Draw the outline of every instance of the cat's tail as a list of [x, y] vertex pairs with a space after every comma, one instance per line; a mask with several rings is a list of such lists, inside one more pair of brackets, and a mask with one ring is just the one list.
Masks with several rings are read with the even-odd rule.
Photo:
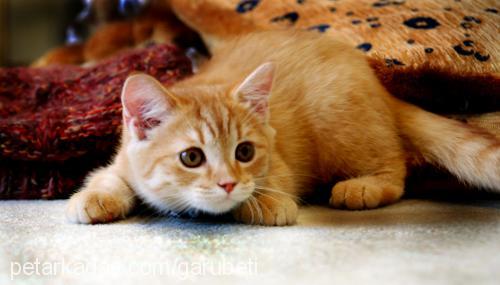
[[446, 118], [430, 113], [410, 104], [398, 101], [396, 110], [398, 110], [398, 125], [402, 137], [406, 139], [409, 149], [414, 151], [418, 158], [422, 158], [431, 163], [445, 168], [464, 182], [483, 188], [500, 192], [500, 140], [491, 134], [479, 128], [454, 120]]

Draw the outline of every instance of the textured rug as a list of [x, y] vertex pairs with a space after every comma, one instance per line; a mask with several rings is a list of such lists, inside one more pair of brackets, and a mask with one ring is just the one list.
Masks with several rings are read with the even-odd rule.
[[500, 201], [483, 201], [463, 203], [435, 202], [420, 200], [406, 200], [398, 204], [377, 210], [354, 212], [334, 210], [317, 206], [303, 207], [296, 226], [276, 228], [249, 226], [234, 224], [226, 220], [193, 220], [169, 217], [136, 216], [121, 222], [105, 225], [74, 225], [66, 222], [63, 215], [65, 201], [0, 201], [0, 284], [175, 284], [187, 280], [197, 284], [257, 284], [338, 284], [446, 284], [498, 284], [500, 277]]

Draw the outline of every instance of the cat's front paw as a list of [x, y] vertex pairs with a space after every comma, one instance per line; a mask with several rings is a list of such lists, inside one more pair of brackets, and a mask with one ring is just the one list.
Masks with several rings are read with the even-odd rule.
[[233, 211], [233, 215], [236, 220], [248, 224], [252, 224], [270, 226], [280, 226], [291, 225], [296, 222], [298, 214], [298, 207], [295, 201], [290, 198], [281, 196], [269, 196], [259, 195], [255, 197], [251, 197], [239, 207]]
[[130, 210], [132, 201], [128, 201], [125, 197], [114, 195], [110, 193], [97, 191], [86, 191], [84, 190], [73, 195], [68, 202], [66, 210], [66, 216], [69, 221], [76, 223], [90, 224], [110, 222], [119, 219], [124, 218], [129, 211]]

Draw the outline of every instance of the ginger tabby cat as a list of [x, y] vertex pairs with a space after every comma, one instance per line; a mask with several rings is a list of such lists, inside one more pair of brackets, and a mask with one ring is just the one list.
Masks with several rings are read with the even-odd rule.
[[147, 75], [132, 75], [125, 83], [122, 94], [124, 126], [121, 146], [112, 164], [91, 174], [82, 190], [72, 196], [67, 208], [67, 216], [72, 222], [86, 223], [107, 222], [127, 216], [138, 197], [161, 211], [183, 212], [192, 210], [216, 214], [232, 211], [236, 220], [249, 224], [286, 225], [295, 223], [298, 211], [297, 199], [311, 191], [319, 183], [332, 182], [332, 177], [344, 177], [331, 190], [330, 206], [357, 210], [374, 208], [396, 202], [403, 195], [407, 168], [426, 162], [445, 168], [467, 183], [492, 190], [500, 191], [500, 142], [495, 138], [464, 124], [429, 113], [392, 97], [378, 81], [362, 53], [343, 43], [311, 32], [270, 31], [251, 34], [234, 40], [215, 51], [212, 59], [195, 75], [167, 89]]

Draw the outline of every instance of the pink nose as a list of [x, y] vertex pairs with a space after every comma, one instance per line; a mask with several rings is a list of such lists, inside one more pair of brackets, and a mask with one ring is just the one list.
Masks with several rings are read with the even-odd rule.
[[232, 192], [233, 191], [235, 186], [236, 186], [237, 182], [225, 182], [221, 183], [218, 183], [217, 185], [225, 190], [228, 194]]

